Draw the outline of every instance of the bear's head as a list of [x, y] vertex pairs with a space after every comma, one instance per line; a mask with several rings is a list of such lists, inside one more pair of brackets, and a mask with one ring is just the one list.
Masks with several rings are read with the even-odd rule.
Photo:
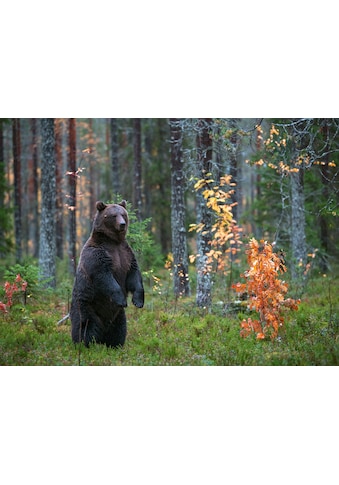
[[106, 204], [100, 201], [96, 203], [97, 213], [94, 220], [92, 235], [98, 234], [104, 235], [108, 238], [117, 242], [120, 242], [124, 240], [128, 229], [128, 214], [126, 208], [126, 201], [124, 200], [118, 204]]

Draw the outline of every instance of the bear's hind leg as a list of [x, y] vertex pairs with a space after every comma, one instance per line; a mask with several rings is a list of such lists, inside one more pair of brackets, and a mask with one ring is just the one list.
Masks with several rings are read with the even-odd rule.
[[91, 306], [83, 302], [77, 303], [73, 299], [70, 312], [71, 326], [71, 333], [72, 339], [75, 344], [82, 342], [84, 343], [86, 347], [95, 342], [99, 343], [102, 342], [103, 325], [100, 319], [93, 310]]
[[127, 326], [126, 317], [124, 309], [120, 309], [117, 315], [114, 320], [115, 321], [110, 322], [105, 334], [103, 343], [105, 343], [107, 347], [111, 347], [115, 348], [124, 345], [126, 339], [127, 331]]

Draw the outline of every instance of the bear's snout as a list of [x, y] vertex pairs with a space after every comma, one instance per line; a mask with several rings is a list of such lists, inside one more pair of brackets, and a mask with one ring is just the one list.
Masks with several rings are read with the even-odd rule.
[[125, 222], [121, 222], [120, 225], [120, 231], [124, 231], [126, 227], [126, 223]]

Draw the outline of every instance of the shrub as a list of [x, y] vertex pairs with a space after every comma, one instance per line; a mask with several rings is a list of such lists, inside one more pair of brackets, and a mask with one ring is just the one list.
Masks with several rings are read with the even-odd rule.
[[8, 313], [8, 309], [13, 305], [13, 298], [16, 293], [21, 292], [25, 294], [27, 286], [27, 281], [23, 280], [19, 273], [17, 275], [14, 282], [12, 283], [8, 281], [4, 282], [5, 297], [6, 303], [0, 300], [0, 311], [3, 313]]
[[288, 284], [284, 281], [279, 280], [278, 275], [279, 272], [284, 273], [286, 269], [283, 259], [278, 256], [273, 250], [272, 245], [266, 241], [260, 240], [261, 247], [256, 239], [252, 238], [249, 243], [249, 247], [247, 251], [247, 260], [249, 265], [249, 269], [242, 276], [247, 279], [246, 283], [238, 283], [231, 286], [239, 293], [247, 293], [250, 301], [249, 305], [250, 309], [258, 311], [259, 316], [259, 320], [250, 318], [243, 320], [241, 324], [241, 336], [245, 337], [253, 332], [257, 334], [257, 339], [263, 339], [267, 336], [270, 336], [272, 340], [278, 336], [279, 329], [283, 326], [284, 321], [283, 312], [286, 308], [297, 311], [300, 300], [295, 300], [290, 298], [284, 299], [288, 290]]

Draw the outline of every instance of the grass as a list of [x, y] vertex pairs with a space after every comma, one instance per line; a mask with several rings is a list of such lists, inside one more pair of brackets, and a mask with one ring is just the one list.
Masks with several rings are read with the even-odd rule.
[[339, 365], [339, 282], [332, 277], [315, 276], [307, 287], [298, 311], [289, 313], [279, 338], [274, 341], [257, 341], [254, 336], [244, 339], [239, 336], [241, 319], [248, 316], [246, 307], [241, 311], [229, 313], [221, 302], [223, 292], [215, 290], [215, 303], [210, 313], [195, 307], [194, 296], [174, 302], [171, 290], [171, 284], [166, 275], [162, 279], [161, 296], [150, 284], [146, 291], [146, 303], [144, 309], [137, 309], [130, 302], [127, 310], [128, 334], [125, 347], [117, 349], [109, 349], [102, 345], [94, 345], [87, 349], [83, 346], [76, 346], [71, 342], [69, 319], [64, 325], [56, 326], [57, 321], [67, 312], [68, 294], [67, 285], [62, 286], [55, 292], [35, 290], [25, 306], [19, 299], [6, 315], [0, 314], [0, 365], [32, 366], [109, 366], [206, 366]]

